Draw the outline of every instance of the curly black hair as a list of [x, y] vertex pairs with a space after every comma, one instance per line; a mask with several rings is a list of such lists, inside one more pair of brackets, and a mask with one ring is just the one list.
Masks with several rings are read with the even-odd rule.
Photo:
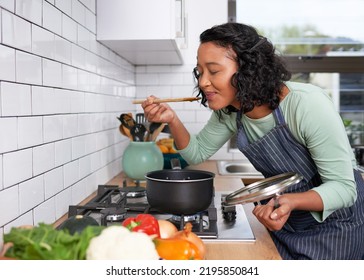
[[[259, 106], [263, 104], [268, 104], [269, 108], [273, 110], [279, 106], [279, 94], [283, 86], [283, 82], [287, 81], [291, 78], [291, 74], [287, 69], [281, 57], [276, 54], [274, 46], [264, 37], [260, 36], [254, 27], [239, 23], [227, 23], [215, 26], [201, 33], [200, 38], [200, 43], [212, 42], [219, 46], [233, 50], [235, 54], [234, 58], [238, 64], [238, 70], [232, 78], [231, 83], [237, 90], [236, 98], [240, 101], [242, 114], [253, 110], [254, 106]], [[196, 91], [198, 91], [197, 96], [201, 96], [201, 102], [205, 107], [207, 101], [206, 97], [198, 85], [198, 74], [194, 69], [194, 74], [197, 79]], [[235, 107], [229, 106], [220, 110], [227, 114], [236, 111]], [[222, 112], [218, 112], [220, 116]]]

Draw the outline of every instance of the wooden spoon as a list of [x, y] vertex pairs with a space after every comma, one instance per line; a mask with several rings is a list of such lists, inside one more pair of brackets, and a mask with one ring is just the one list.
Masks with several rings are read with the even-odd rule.
[[129, 129], [128, 129], [121, 124], [119, 127], [119, 130], [121, 134], [127, 137], [131, 140], [133, 140], [133, 138]]
[[154, 131], [152, 134], [151, 139], [151, 141], [155, 141], [156, 140], [158, 136], [164, 128], [166, 125], [166, 123], [161, 123], [163, 124], [159, 124], [161, 125], [155, 130]]
[[[200, 97], [186, 97], [182, 98], [174, 98], [158, 99], [154, 99], [153, 102], [155, 104], [159, 103], [176, 102], [188, 102], [197, 101], [201, 99]], [[141, 104], [147, 99], [138, 99], [131, 102], [134, 104]]]
[[131, 113], [123, 113], [125, 114], [121, 114], [119, 118], [118, 117], [119, 121], [123, 124], [122, 125], [130, 130], [136, 123], [134, 119], [133, 118]]

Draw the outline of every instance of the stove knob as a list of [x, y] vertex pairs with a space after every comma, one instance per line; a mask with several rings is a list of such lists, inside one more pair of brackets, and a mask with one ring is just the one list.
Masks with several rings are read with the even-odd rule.
[[235, 220], [236, 220], [236, 211], [233, 211], [229, 212], [223, 212], [223, 216], [224, 220], [229, 221], [227, 222], [231, 222]]

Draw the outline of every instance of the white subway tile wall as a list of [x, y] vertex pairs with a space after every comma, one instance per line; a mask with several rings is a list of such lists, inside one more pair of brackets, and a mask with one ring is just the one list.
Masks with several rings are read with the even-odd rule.
[[42, 64], [41, 66], [42, 59], [38, 56], [24, 52], [20, 51], [16, 51], [16, 82], [21, 83], [30, 84], [34, 84], [38, 85], [42, 84]]
[[43, 142], [43, 128], [42, 117], [38, 116], [40, 117], [27, 117], [19, 118], [18, 121], [18, 149], [22, 149], [34, 146], [41, 145]]
[[44, 180], [43, 175], [39, 175], [41, 176], [34, 177], [31, 179], [19, 184], [19, 208], [20, 214], [25, 213], [32, 209], [43, 202], [45, 197], [44, 192]]
[[26, 0], [17, 0], [16, 3], [16, 14], [30, 21], [39, 25], [41, 25], [42, 19], [42, 0], [34, 0], [30, 1]]
[[[14, 185], [20, 182], [31, 179], [33, 175], [32, 148], [19, 150], [3, 154], [3, 182], [4, 188], [10, 188]], [[12, 200], [8, 200], [6, 204], [8, 205], [12, 204]]]
[[12, 83], [5, 82], [1, 82], [0, 88], [2, 100], [1, 107], [2, 116], [22, 116], [31, 115], [31, 87], [28, 85]]
[[2, 161], [3, 163], [2, 159], [2, 155], [0, 155], [0, 192], [3, 188], [3, 176]]
[[0, 75], [1, 79], [9, 81], [15, 81], [15, 49], [4, 46], [0, 44]]
[[135, 67], [96, 40], [96, 0], [0, 0], [0, 198], [0, 248], [3, 241], [3, 234], [8, 232], [12, 227], [26, 224], [53, 223], [68, 211], [69, 205], [78, 203], [96, 190], [98, 184], [104, 184], [121, 171], [121, 157], [129, 141], [118, 132], [119, 121], [115, 118], [122, 112], [135, 112], [136, 106], [130, 101], [136, 97]]

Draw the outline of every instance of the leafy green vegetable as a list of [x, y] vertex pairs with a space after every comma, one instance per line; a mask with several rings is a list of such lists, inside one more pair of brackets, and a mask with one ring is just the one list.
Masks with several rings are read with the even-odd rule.
[[53, 226], [41, 223], [39, 226], [29, 229], [19, 228], [12, 228], [10, 232], [4, 235], [4, 242], [10, 242], [14, 245], [4, 254], [8, 257], [25, 260], [84, 260], [89, 243], [92, 238], [99, 235], [104, 228], [100, 226], [87, 226], [80, 234], [78, 233], [72, 235], [66, 230], [58, 230], [53, 228]]

